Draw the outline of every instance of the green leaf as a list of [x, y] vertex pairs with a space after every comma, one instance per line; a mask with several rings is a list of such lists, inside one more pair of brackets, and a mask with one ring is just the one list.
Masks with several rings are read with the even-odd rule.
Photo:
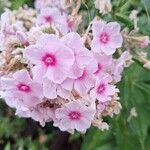
[[93, 128], [90, 129], [86, 135], [83, 142], [82, 146], [82, 150], [104, 150], [111, 147], [111, 150], [112, 150], [116, 147], [115, 146], [113, 142], [113, 138], [110, 131], [106, 131], [102, 132], [102, 131], [93, 127]]
[[[149, 99], [150, 95], [150, 89], [149, 78], [150, 72], [144, 69], [140, 66], [135, 63], [126, 69], [123, 75], [123, 78], [120, 84], [119, 83], [120, 90], [121, 104], [122, 102], [123, 109], [120, 115], [117, 119], [117, 121], [113, 120], [114, 130], [116, 137], [118, 148], [118, 150], [134, 150], [132, 149], [141, 150], [145, 150], [145, 142], [147, 141], [148, 131], [148, 130], [150, 126], [150, 120], [146, 118], [150, 118], [150, 107], [149, 109], [150, 101]], [[136, 118], [132, 117], [131, 121], [127, 122], [127, 118], [129, 117], [131, 108], [132, 108], [135, 107], [138, 115]]]
[[126, 26], [128, 26], [131, 30], [134, 26], [133, 23], [129, 18], [129, 17], [125, 15], [120, 13], [116, 13], [115, 16], [117, 20], [118, 21], [122, 23]]
[[10, 1], [12, 2], [12, 7], [11, 5], [12, 9], [17, 9], [21, 6], [25, 5], [25, 4], [29, 6], [33, 6], [33, 0], [14, 0]]

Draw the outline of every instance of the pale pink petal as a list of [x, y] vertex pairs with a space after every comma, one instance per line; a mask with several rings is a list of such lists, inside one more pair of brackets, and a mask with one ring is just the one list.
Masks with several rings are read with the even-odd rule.
[[80, 51], [76, 57], [76, 60], [79, 67], [82, 68], [86, 67], [90, 62], [92, 59], [92, 57], [90, 51], [87, 49], [83, 49], [82, 47], [81, 53]]
[[83, 48], [84, 44], [83, 46], [83, 42], [79, 34], [74, 32], [70, 32], [72, 33], [69, 33], [62, 38], [62, 41], [70, 48], [76, 53], [78, 53], [81, 48]]
[[91, 121], [90, 121], [85, 118], [80, 119], [77, 123], [74, 123], [74, 126], [77, 131], [84, 132], [91, 126]]
[[24, 106], [22, 101], [17, 99], [13, 99], [13, 97], [5, 97], [5, 102], [6, 102], [8, 106], [15, 108], [18, 110], [20, 110], [24, 111], [28, 110], [28, 108]]
[[39, 83], [42, 83], [43, 79], [45, 76], [47, 69], [43, 66], [35, 66], [32, 68], [33, 78], [34, 80]]
[[41, 99], [40, 99], [36, 97], [25, 97], [23, 103], [26, 105], [24, 106], [30, 107], [35, 106], [40, 103], [41, 103]]
[[108, 97], [109, 96], [104, 95], [100, 95], [100, 93], [97, 97], [97, 99], [101, 102], [105, 102], [109, 100]]
[[98, 36], [99, 38], [99, 36], [103, 31], [106, 24], [104, 21], [94, 21], [92, 27], [92, 31], [94, 36]]
[[56, 108], [55, 114], [57, 119], [63, 119], [68, 118], [66, 116], [68, 115], [69, 111], [68, 109], [58, 108], [57, 110]]
[[73, 85], [74, 81], [73, 79], [67, 78], [66, 80], [62, 82], [61, 86], [65, 89], [71, 91], [73, 89]]
[[8, 89], [7, 90], [11, 89], [15, 89], [16, 87], [14, 86], [18, 83], [13, 79], [9, 78], [4, 78], [6, 77], [3, 78], [2, 76], [1, 81], [1, 88], [4, 90]]
[[73, 66], [70, 67], [72, 68], [70, 68], [68, 76], [73, 79], [75, 79], [79, 77], [83, 74], [83, 69], [82, 69], [78, 67], [76, 61]]
[[101, 49], [104, 53], [106, 55], [111, 55], [115, 53], [116, 49], [114, 48], [109, 47], [112, 45], [101, 45]]
[[55, 53], [59, 48], [60, 50], [62, 45], [63, 45], [57, 36], [53, 34], [43, 34], [38, 38], [37, 43], [37, 45], [43, 46], [43, 48], [42, 49], [46, 51]]
[[123, 42], [123, 38], [122, 38], [121, 34], [116, 34], [116, 35], [111, 37], [110, 46], [112, 48], [120, 48], [121, 47]]
[[62, 120], [57, 122], [58, 121], [54, 121], [54, 124], [53, 125], [57, 127], [60, 127], [58, 128], [62, 131], [66, 131], [72, 128], [69, 127], [71, 127], [70, 124], [69, 119], [65, 119], [67, 118], [63, 119]]
[[56, 84], [45, 78], [43, 84], [43, 93], [46, 98], [53, 99], [57, 98], [56, 85]]
[[50, 80], [55, 83], [60, 84], [67, 78], [67, 73], [64, 71], [66, 70], [64, 70], [60, 67], [56, 68], [57, 69], [53, 68], [55, 69], [50, 68], [47, 70], [46, 77]]
[[70, 91], [64, 89], [60, 86], [57, 86], [57, 94], [61, 97], [65, 99], [69, 98], [70, 94]]
[[[82, 108], [82, 106], [79, 102], [73, 101], [71, 102], [66, 104], [65, 106], [68, 110], [69, 111], [76, 110], [74, 111], [79, 111], [80, 112]], [[84, 110], [84, 107], [83, 108]], [[65, 108], [65, 110], [66, 110], [66, 109]]]
[[101, 50], [101, 46], [99, 42], [99, 39], [97, 38], [93, 38], [91, 45], [92, 51], [93, 51], [97, 53], [101, 53], [102, 51]]
[[30, 85], [30, 88], [31, 86], [33, 96], [35, 96], [41, 99], [43, 98], [43, 90], [42, 85], [41, 85], [37, 83], [32, 82]]
[[18, 71], [13, 74], [14, 79], [18, 81], [19, 82], [28, 83], [32, 81], [28, 71], [24, 69], [25, 70], [22, 70]]
[[93, 57], [87, 66], [86, 69], [90, 74], [91, 74], [95, 73], [97, 70], [98, 63], [97, 62]]
[[89, 88], [87, 88], [85, 84], [84, 83], [84, 82], [79, 81], [75, 81], [74, 86], [75, 90], [82, 95], [84, 95], [88, 92]]
[[110, 34], [111, 35], [113, 35], [119, 33], [121, 29], [120, 25], [116, 22], [109, 22], [109, 23], [105, 25], [105, 27], [104, 31]]
[[72, 64], [73, 66], [74, 60], [74, 55], [71, 49], [67, 48], [67, 47], [62, 45], [59, 49], [55, 54], [55, 55], [58, 60], [58, 64], [63, 65], [63, 66], [68, 68], [69, 69]]
[[86, 77], [84, 81], [83, 81], [85, 85], [88, 89], [92, 89], [90, 88], [94, 87], [96, 81], [93, 75], [91, 74], [90, 73], [87, 77], [87, 79]]
[[116, 93], [116, 89], [115, 86], [111, 85], [108, 85], [106, 90], [105, 93], [107, 95], [114, 95]]
[[81, 111], [83, 116], [88, 120], [90, 119], [91, 120], [95, 119], [94, 118], [94, 117], [96, 110], [91, 108], [87, 109], [84, 109]]
[[30, 45], [32, 46], [28, 46], [23, 52], [23, 57], [26, 58], [26, 59], [31, 61], [32, 63], [38, 65], [36, 64], [41, 64], [43, 53], [44, 55], [45, 49], [43, 47], [35, 45]]

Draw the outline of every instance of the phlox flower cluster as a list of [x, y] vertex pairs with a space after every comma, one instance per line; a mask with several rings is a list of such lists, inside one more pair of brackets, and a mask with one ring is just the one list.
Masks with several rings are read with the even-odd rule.
[[[1, 44], [1, 64], [0, 68], [1, 92], [1, 96], [9, 106], [16, 109], [16, 115], [26, 118], [31, 118], [39, 122], [43, 126], [48, 122], [52, 122], [54, 126], [63, 131], [67, 131], [72, 133], [76, 130], [83, 133], [92, 125], [97, 127], [103, 130], [108, 128], [108, 124], [102, 121], [104, 116], [113, 116], [113, 114], [118, 114], [121, 108], [118, 95], [119, 91], [116, 85], [121, 79], [121, 74], [128, 61], [129, 61], [130, 55], [128, 51], [123, 52], [119, 58], [113, 58], [118, 48], [121, 48], [123, 41], [120, 31], [120, 25], [116, 22], [107, 23], [99, 20], [92, 22], [91, 41], [88, 47], [82, 37], [77, 31], [78, 21], [73, 22], [68, 19], [73, 16], [70, 16], [56, 4], [50, 7], [39, 8], [38, 4], [41, 1], [37, 1], [36, 6], [38, 9], [36, 13], [32, 18], [32, 25], [29, 29], [24, 26], [23, 20], [11, 20], [12, 12], [7, 10], [1, 17], [1, 28], [0, 32]], [[25, 10], [29, 11], [26, 7]]]

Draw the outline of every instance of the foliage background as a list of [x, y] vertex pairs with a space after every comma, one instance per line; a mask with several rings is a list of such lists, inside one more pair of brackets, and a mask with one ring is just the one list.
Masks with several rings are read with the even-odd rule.
[[[103, 132], [93, 127], [84, 135], [77, 133], [74, 135], [70, 135], [64, 132], [65, 133], [60, 132], [57, 128], [53, 128], [51, 124], [47, 124], [46, 127], [42, 128], [37, 123], [32, 120], [28, 119], [21, 119], [13, 115], [15, 110], [9, 109], [3, 101], [0, 102], [0, 150], [64, 150], [108, 150], [150, 150], [150, 71], [143, 68], [139, 62], [135, 62], [128, 68], [127, 68], [123, 74], [122, 81], [118, 84], [120, 91], [121, 103], [123, 108], [119, 116], [113, 118], [106, 118], [110, 125], [110, 130]], [[108, 16], [103, 16], [107, 20], [116, 20], [121, 23], [123, 27], [127, 26], [131, 29], [133, 28], [133, 24], [128, 17], [131, 11], [131, 10], [135, 9], [139, 11], [139, 18], [138, 25], [139, 25], [141, 34], [150, 36], [150, 0], [112, 0], [113, 4], [113, 13]], [[91, 20], [98, 11], [94, 9], [94, 5], [93, 0], [83, 0], [81, 10], [86, 10], [89, 14], [85, 20], [87, 24], [90, 18]], [[15, 9], [24, 4], [28, 4], [29, 6], [33, 6], [33, 0], [10, 0], [11, 4], [10, 8]], [[126, 121], [129, 116], [132, 107], [135, 107], [137, 111], [138, 117], [132, 118], [130, 122]], [[4, 2], [9, 6], [8, 0], [0, 0], [0, 12], [2, 12], [4, 7]], [[145, 50], [150, 54], [150, 48]]]

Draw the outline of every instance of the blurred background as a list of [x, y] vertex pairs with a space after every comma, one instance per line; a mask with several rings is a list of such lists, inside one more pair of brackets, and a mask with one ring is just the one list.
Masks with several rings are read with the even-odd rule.
[[[150, 150], [150, 70], [144, 69], [140, 62], [135, 62], [128, 68], [124, 72], [122, 77], [122, 81], [118, 84], [120, 91], [121, 102], [122, 106], [122, 110], [120, 114], [116, 117], [112, 118], [105, 118], [106, 121], [109, 122], [110, 130], [106, 131], [101, 131], [93, 127], [89, 129], [85, 135], [82, 135], [78, 133], [71, 135], [65, 132], [61, 132], [56, 128], [54, 128], [49, 122], [43, 129], [39, 124], [34, 121], [30, 119], [23, 119], [19, 118], [14, 115], [15, 110], [10, 109], [1, 99], [0, 104], [0, 150], [81, 150], [146, 150]], [[114, 8], [113, 20], [117, 20], [123, 27], [127, 26], [132, 29], [133, 24], [128, 17], [131, 11], [135, 9], [139, 12], [138, 16], [139, 18], [138, 25], [140, 28], [140, 32], [141, 34], [150, 36], [150, 0], [112, 0]], [[0, 0], [0, 13], [3, 12], [5, 7], [12, 9], [16, 9], [25, 4], [31, 7], [33, 7], [34, 0]], [[83, 5], [82, 3], [81, 9], [89, 12], [91, 20], [97, 12], [94, 7], [93, 0], [83, 0]], [[150, 47], [145, 50], [150, 54]], [[107, 15], [106, 19], [110, 20], [113, 19], [108, 16]], [[118, 8], [118, 3], [121, 3], [121, 7]], [[88, 21], [88, 17], [84, 19]]]

